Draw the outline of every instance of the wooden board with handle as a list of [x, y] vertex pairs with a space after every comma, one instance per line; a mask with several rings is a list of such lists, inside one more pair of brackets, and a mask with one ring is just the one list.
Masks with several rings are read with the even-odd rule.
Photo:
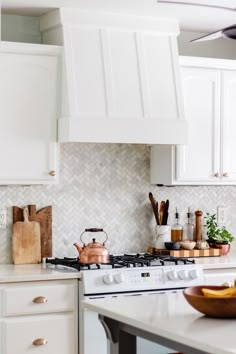
[[29, 221], [28, 216], [28, 208], [26, 207], [23, 212], [24, 221], [19, 221], [13, 224], [12, 235], [12, 255], [14, 264], [33, 264], [41, 262], [41, 253], [40, 230], [40, 223], [33, 221]]
[[[48, 206], [41, 209], [36, 212], [36, 205], [28, 205], [29, 215], [29, 220], [32, 221], [36, 221], [40, 223], [41, 243], [41, 257], [43, 258], [48, 257], [52, 257], [52, 206]], [[16, 206], [13, 206], [13, 223], [17, 222], [18, 221], [23, 221], [23, 209]]]

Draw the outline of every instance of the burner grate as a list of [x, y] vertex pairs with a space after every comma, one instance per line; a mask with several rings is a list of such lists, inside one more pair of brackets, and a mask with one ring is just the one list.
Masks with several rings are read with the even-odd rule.
[[65, 266], [73, 268], [79, 271], [83, 270], [87, 270], [100, 269], [101, 267], [120, 268], [140, 267], [163, 266], [172, 264], [177, 265], [190, 264], [194, 264], [196, 260], [192, 259], [175, 257], [167, 255], [155, 255], [147, 253], [140, 253], [142, 254], [136, 253], [138, 254], [111, 255], [110, 256], [110, 262], [105, 264], [82, 264], [79, 262], [79, 258], [70, 258], [66, 257], [62, 258], [47, 258], [46, 263]]

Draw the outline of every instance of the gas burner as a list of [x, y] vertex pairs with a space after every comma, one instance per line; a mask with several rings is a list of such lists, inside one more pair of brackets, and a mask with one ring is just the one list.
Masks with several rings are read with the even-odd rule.
[[117, 262], [118, 263], [122, 262], [126, 267], [137, 267], [142, 266], [140, 267], [149, 266], [160, 266], [173, 264], [177, 265], [186, 264], [194, 264], [196, 260], [192, 259], [191, 259], [175, 257], [167, 255], [156, 255], [148, 253], [139, 253], [135, 254], [126, 254], [119, 256], [110, 256], [113, 262]]
[[78, 270], [80, 270], [80, 266], [78, 258], [71, 258], [65, 257], [63, 258], [46, 258], [46, 263], [56, 265], [56, 266], [58, 265], [65, 266], [77, 269]]
[[124, 268], [143, 267], [162, 266], [173, 265], [177, 265], [194, 264], [196, 260], [191, 259], [175, 257], [167, 255], [155, 255], [148, 253], [138, 253], [136, 254], [112, 255], [110, 255], [110, 262], [107, 264], [84, 264], [80, 263], [79, 258], [70, 258], [66, 257], [62, 258], [47, 258], [45, 263], [64, 266], [73, 268], [79, 271], [85, 270], [89, 270], [109, 268]]
[[79, 262], [79, 258], [69, 258], [65, 257], [63, 258], [48, 258], [46, 259], [46, 263], [52, 264], [57, 266], [57, 265], [69, 267], [77, 269], [78, 271], [82, 270], [91, 269], [100, 269], [101, 265], [99, 264], [95, 265], [87, 264], [82, 264]]

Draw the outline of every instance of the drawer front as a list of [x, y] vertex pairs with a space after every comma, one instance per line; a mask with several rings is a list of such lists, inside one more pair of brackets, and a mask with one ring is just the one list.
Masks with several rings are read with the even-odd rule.
[[75, 317], [71, 314], [64, 314], [62, 315], [44, 315], [37, 319], [32, 316], [23, 319], [19, 317], [14, 319], [12, 318], [6, 319], [3, 325], [3, 331], [5, 339], [5, 347], [4, 354], [30, 353], [45, 354], [51, 354], [55, 353], [60, 354], [77, 354], [77, 347], [75, 337], [77, 328], [75, 324]]
[[3, 316], [13, 316], [31, 314], [39, 314], [57, 312], [72, 311], [76, 310], [77, 298], [77, 280], [68, 281], [62, 282], [55, 282], [51, 281], [47, 282], [23, 283], [18, 285], [14, 284], [8, 286], [3, 289]]

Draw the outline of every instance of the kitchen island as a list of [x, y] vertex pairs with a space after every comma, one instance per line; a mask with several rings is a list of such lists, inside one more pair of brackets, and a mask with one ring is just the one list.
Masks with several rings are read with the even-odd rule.
[[235, 339], [236, 327], [236, 319], [215, 319], [206, 317], [191, 307], [187, 302], [181, 292], [171, 293], [136, 296], [124, 296], [113, 298], [86, 300], [82, 302], [84, 307], [99, 314], [100, 320], [106, 329], [107, 336], [110, 340], [110, 354], [134, 354], [136, 350], [135, 342], [135, 338], [139, 336], [173, 349], [173, 352], [179, 351], [185, 354], [229, 354], [236, 353], [236, 343]]

